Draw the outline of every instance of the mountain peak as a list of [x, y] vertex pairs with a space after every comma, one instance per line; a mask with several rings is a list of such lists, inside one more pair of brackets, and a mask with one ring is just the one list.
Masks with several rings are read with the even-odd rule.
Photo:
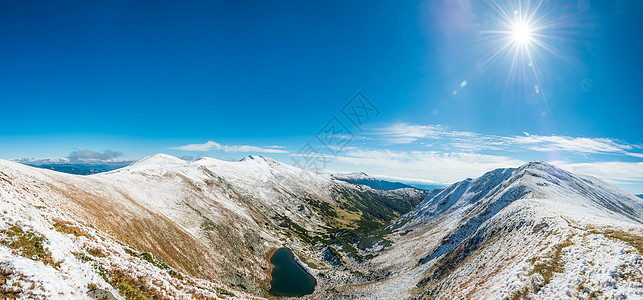
[[252, 162], [250, 161], [259, 162], [266, 162], [272, 164], [277, 163], [281, 163], [275, 160], [264, 156], [258, 155], [248, 155], [241, 160], [241, 162]]
[[372, 179], [374, 178], [364, 172], [352, 172], [354, 173], [336, 174], [332, 174], [331, 176], [338, 179]]
[[546, 170], [544, 171], [551, 170], [556, 170], [563, 171], [563, 170], [553, 165], [546, 162], [540, 161], [531, 161], [529, 162], [524, 164], [517, 169], [531, 169]]
[[182, 164], [187, 162], [179, 158], [169, 155], [160, 153], [153, 155], [144, 157], [134, 162], [131, 166], [138, 165], [151, 165], [172, 164]]

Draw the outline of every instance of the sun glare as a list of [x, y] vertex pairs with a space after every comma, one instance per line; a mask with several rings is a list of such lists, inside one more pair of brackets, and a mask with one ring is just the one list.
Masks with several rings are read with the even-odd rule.
[[553, 29], [549, 17], [543, 10], [543, 0], [535, 2], [527, 1], [518, 0], [517, 2], [501, 0], [489, 0], [490, 8], [497, 14], [488, 24], [487, 30], [479, 31], [488, 36], [487, 41], [491, 50], [489, 57], [483, 62], [483, 66], [495, 61], [499, 62], [501, 66], [508, 66], [509, 80], [513, 83], [524, 83], [529, 78], [534, 81], [529, 84], [535, 92], [544, 98], [538, 67], [543, 60], [543, 55], [547, 52], [556, 53], [546, 39], [548, 35], [547, 30]]
[[511, 35], [514, 43], [518, 44], [519, 45], [524, 45], [532, 41], [532, 28], [527, 24], [523, 22], [518, 22], [512, 26], [511, 31]]

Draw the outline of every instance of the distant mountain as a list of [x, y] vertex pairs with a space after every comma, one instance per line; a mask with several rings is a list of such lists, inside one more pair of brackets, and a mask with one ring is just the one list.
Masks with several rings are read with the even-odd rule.
[[110, 165], [102, 164], [75, 164], [71, 163], [53, 164], [33, 164], [25, 163], [28, 165], [40, 168], [48, 169], [60, 172], [79, 175], [88, 175], [111, 171], [120, 168], [127, 166], [130, 162], [124, 162], [126, 163], [114, 164]]
[[635, 195], [641, 198], [643, 198], [643, 194], [637, 194], [639, 195]]
[[368, 175], [362, 172], [357, 173], [341, 174], [335, 174], [331, 175], [333, 178], [355, 184], [359, 184], [369, 186], [376, 189], [385, 190], [393, 190], [403, 188], [415, 188], [414, 186], [408, 185], [403, 183], [387, 181], [375, 178]]

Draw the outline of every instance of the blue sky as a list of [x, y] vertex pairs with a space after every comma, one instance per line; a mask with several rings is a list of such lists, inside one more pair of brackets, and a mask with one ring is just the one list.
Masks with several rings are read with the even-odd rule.
[[[643, 193], [643, 137], [641, 130], [643, 63], [643, 2], [632, 0], [596, 1], [435, 1], [328, 1], [324, 2], [208, 1], [55, 1], [1, 1], [0, 6], [0, 113], [0, 158], [65, 158], [75, 151], [86, 150], [123, 155], [92, 156], [87, 159], [129, 160], [156, 153], [238, 159], [249, 154], [265, 155], [292, 164], [299, 158], [324, 157], [323, 172], [365, 171], [379, 176], [410, 181], [447, 183], [478, 175], [492, 168], [514, 166], [530, 160], [547, 160], [572, 171], [594, 175], [635, 193]], [[356, 126], [341, 111], [359, 90], [378, 110]], [[351, 140], [329, 149], [315, 136], [335, 117], [350, 133]], [[503, 14], [511, 20], [532, 14], [529, 45], [517, 45], [511, 34]], [[316, 152], [303, 155], [299, 152], [309, 141]]]

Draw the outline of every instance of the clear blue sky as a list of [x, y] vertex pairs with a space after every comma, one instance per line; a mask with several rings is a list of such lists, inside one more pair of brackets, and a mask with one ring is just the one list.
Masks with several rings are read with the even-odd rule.
[[[131, 159], [160, 152], [181, 155], [239, 158], [249, 154], [263, 154], [292, 164], [291, 157], [334, 116], [342, 117], [340, 110], [355, 93], [361, 90], [381, 112], [359, 128], [350, 127], [357, 137], [326, 168], [330, 171], [367, 171], [379, 175], [424, 181], [450, 182], [478, 174], [484, 169], [536, 159], [551, 161], [572, 170], [596, 175], [635, 193], [643, 192], [643, 136], [640, 116], [643, 111], [643, 2], [632, 0], [600, 1], [544, 1], [536, 11], [537, 0], [516, 7], [517, 1], [279, 1], [0, 1], [0, 158], [61, 158], [76, 150], [123, 152], [117, 159]], [[488, 32], [502, 30], [501, 12], [535, 12], [531, 49], [535, 55], [531, 61], [522, 57], [511, 63], [512, 52], [503, 52], [489, 60], [504, 37]], [[177, 150], [188, 144], [202, 144], [216, 142], [193, 151]], [[427, 170], [401, 171], [418, 165]], [[426, 164], [404, 164], [416, 159]]]

